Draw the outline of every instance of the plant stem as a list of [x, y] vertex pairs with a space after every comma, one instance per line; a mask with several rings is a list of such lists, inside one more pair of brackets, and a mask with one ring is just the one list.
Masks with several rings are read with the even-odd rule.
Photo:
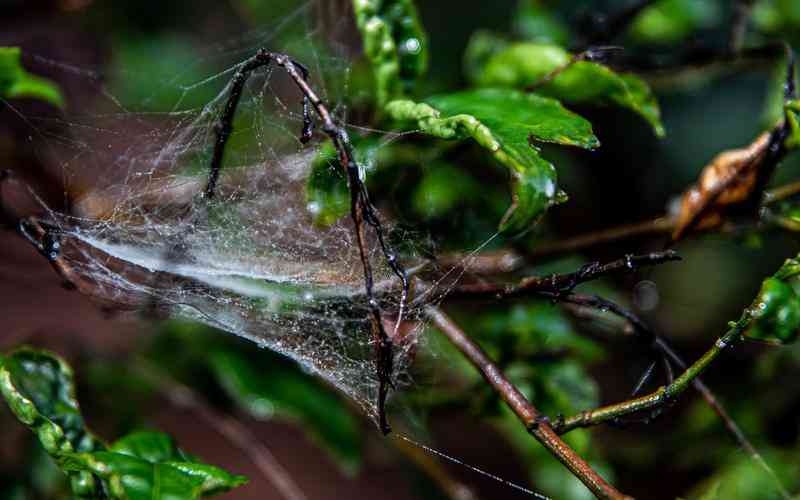
[[433, 306], [426, 306], [425, 313], [437, 327], [481, 373], [487, 382], [493, 387], [530, 433], [579, 479], [588, 487], [597, 498], [604, 499], [622, 500], [631, 498], [621, 493], [608, 483], [565, 443], [558, 436], [550, 426], [547, 420], [504, 375], [480, 347], [467, 336], [444, 312]]
[[611, 405], [580, 413], [557, 422], [554, 427], [558, 433], [562, 434], [579, 427], [586, 427], [591, 426], [644, 410], [651, 409], [666, 403], [683, 393], [696, 378], [722, 353], [725, 348], [739, 340], [743, 331], [748, 325], [751, 319], [749, 313], [745, 312], [742, 318], [736, 323], [699, 359], [685, 370], [672, 384], [660, 387], [655, 391], [647, 395]]
[[526, 294], [545, 293], [565, 294], [571, 292], [577, 285], [613, 274], [630, 272], [643, 266], [660, 264], [666, 262], [680, 260], [678, 254], [672, 250], [639, 255], [627, 255], [622, 258], [607, 263], [593, 262], [582, 267], [577, 272], [562, 274], [557, 274], [541, 277], [526, 277], [516, 284], [500, 284], [489, 282], [483, 282], [460, 285], [453, 290], [455, 295], [489, 295], [499, 299]]

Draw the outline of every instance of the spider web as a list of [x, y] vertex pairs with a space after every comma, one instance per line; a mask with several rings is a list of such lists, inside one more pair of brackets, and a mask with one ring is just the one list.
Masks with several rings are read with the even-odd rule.
[[[239, 106], [216, 195], [210, 202], [202, 197], [218, 125], [238, 63], [253, 55], [260, 46], [288, 54], [310, 67], [312, 84], [340, 120], [346, 124], [348, 58], [338, 55], [314, 25], [311, 1], [270, 27], [209, 48], [195, 61], [186, 61], [187, 75], [195, 65], [223, 67], [198, 81], [182, 82], [184, 74], [100, 74], [55, 61], [39, 60], [78, 77], [97, 90], [99, 97], [87, 112], [70, 112], [56, 121], [26, 117], [46, 144], [45, 157], [58, 168], [68, 194], [63, 207], [48, 207], [42, 222], [60, 237], [61, 256], [95, 298], [113, 309], [148, 310], [198, 321], [245, 338], [288, 357], [348, 395], [375, 420], [379, 386], [361, 263], [350, 216], [324, 228], [313, 222], [314, 207], [306, 202], [305, 185], [323, 139], [320, 134], [306, 147], [297, 140], [302, 124], [300, 93], [279, 69], [256, 71], [248, 81]], [[152, 80], [179, 92], [171, 110], [162, 112], [136, 111], [142, 103], [123, 103], [104, 82], [118, 78], [131, 82]], [[399, 296], [398, 286], [373, 236], [367, 249], [375, 274], [375, 290], [386, 318], [388, 333], [393, 331]], [[422, 325], [395, 337], [393, 384], [399, 388], [409, 382], [408, 367]], [[200, 107], [186, 107], [196, 94], [214, 96]], [[297, 28], [298, 22], [304, 35], [299, 39], [282, 35]]]

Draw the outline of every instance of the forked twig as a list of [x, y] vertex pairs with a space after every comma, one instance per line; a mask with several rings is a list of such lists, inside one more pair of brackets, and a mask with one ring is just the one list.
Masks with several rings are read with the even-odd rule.
[[592, 467], [561, 440], [551, 427], [546, 416], [540, 413], [506, 377], [479, 346], [474, 342], [441, 310], [433, 306], [426, 306], [425, 313], [432, 322], [469, 361], [480, 371], [484, 378], [501, 397], [508, 406], [513, 411], [529, 432], [599, 498], [604, 499], [623, 500], [631, 498], [618, 491], [601, 477]]
[[[612, 301], [596, 296], [589, 296], [572, 294], [563, 298], [561, 301], [582, 307], [587, 307], [593, 309], [607, 311], [619, 317], [632, 326], [632, 331], [661, 352], [681, 370], [685, 370], [689, 367], [684, 360], [663, 337], [658, 335], [642, 320], [635, 314]], [[789, 499], [790, 495], [777, 475], [750, 441], [710, 388], [703, 381], [701, 377], [697, 375], [692, 381], [693, 386], [722, 421], [728, 431], [740, 447], [771, 476], [775, 484], [784, 498]], [[643, 376], [632, 395], [638, 394], [647, 379]], [[559, 427], [562, 421], [558, 419], [554, 424], [555, 430], [560, 433], [568, 432]]]
[[381, 308], [374, 295], [374, 282], [372, 266], [369, 260], [364, 223], [372, 227], [388, 264], [402, 284], [400, 303], [394, 334], [403, 320], [409, 287], [407, 273], [386, 241], [384, 229], [371, 202], [365, 185], [360, 176], [360, 172], [349, 137], [344, 127], [338, 125], [326, 105], [308, 83], [308, 70], [288, 56], [261, 49], [253, 57], [241, 63], [232, 81], [230, 93], [217, 128], [217, 136], [204, 197], [207, 201], [213, 198], [221, 169], [226, 145], [233, 128], [233, 119], [246, 82], [253, 70], [275, 63], [285, 71], [303, 94], [303, 127], [300, 140], [304, 143], [311, 139], [313, 128], [311, 109], [315, 111], [322, 123], [321, 129], [331, 140], [337, 152], [339, 162], [347, 174], [351, 197], [351, 214], [363, 269], [366, 296], [369, 308], [372, 334], [376, 344], [377, 370], [379, 382], [379, 391], [377, 404], [379, 425], [382, 432], [387, 435], [391, 430], [386, 417], [385, 403], [392, 377], [394, 356], [392, 339], [384, 328]]
[[495, 297], [499, 299], [527, 294], [553, 294], [560, 296], [570, 293], [577, 285], [609, 275], [630, 272], [643, 266], [650, 265], [656, 265], [667, 262], [681, 260], [676, 251], [668, 250], [667, 251], [638, 255], [629, 254], [620, 259], [603, 264], [596, 261], [583, 266], [576, 272], [564, 274], [557, 274], [541, 277], [527, 277], [515, 284], [500, 284], [488, 282], [484, 282], [460, 285], [455, 288], [453, 293], [457, 295], [483, 295]]

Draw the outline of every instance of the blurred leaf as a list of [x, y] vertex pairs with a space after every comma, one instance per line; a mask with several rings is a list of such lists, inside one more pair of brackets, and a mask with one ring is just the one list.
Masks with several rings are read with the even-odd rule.
[[28, 348], [22, 348], [0, 358], [0, 390], [16, 417], [35, 432], [43, 447], [69, 477], [73, 494], [82, 498], [94, 498], [104, 495], [114, 498], [138, 499], [163, 498], [187, 499], [228, 490], [246, 482], [244, 477], [231, 475], [216, 467], [192, 462], [174, 446], [169, 437], [155, 433], [143, 433], [127, 436], [110, 447], [110, 451], [86, 428], [76, 400], [72, 370], [63, 360], [49, 353]]
[[556, 98], [569, 103], [587, 103], [619, 106], [636, 112], [649, 122], [658, 136], [664, 136], [664, 129], [660, 119], [660, 111], [655, 97], [647, 84], [633, 74], [617, 74], [606, 66], [585, 60], [572, 62], [575, 57], [557, 45], [530, 43], [515, 43], [489, 57], [482, 70], [472, 76], [476, 84], [483, 87], [508, 87], [525, 89], [535, 85], [556, 70], [565, 68], [549, 81], [535, 87], [532, 92]]
[[64, 107], [64, 99], [57, 85], [52, 81], [28, 73], [21, 64], [21, 50], [17, 47], [0, 47], [0, 98], [4, 99], [25, 98], [31, 98], [48, 102], [58, 107]]
[[750, 307], [753, 319], [744, 336], [760, 340], [775, 341], [781, 343], [789, 343], [795, 341], [800, 330], [800, 262], [795, 258], [786, 260], [780, 269], [771, 277], [765, 280], [756, 298]]
[[213, 373], [228, 394], [247, 412], [257, 418], [267, 420], [275, 418], [299, 421], [312, 438], [328, 452], [345, 472], [353, 474], [360, 468], [362, 442], [358, 421], [342, 400], [331, 391], [319, 385], [314, 378], [299, 371], [296, 367], [277, 355], [262, 351], [257, 362], [233, 350], [220, 347], [209, 353], [208, 357]]
[[440, 163], [427, 168], [423, 177], [412, 196], [412, 202], [416, 211], [425, 218], [432, 218], [442, 216], [451, 210], [462, 200], [472, 198], [480, 192], [481, 186], [461, 170], [451, 165]]
[[546, 301], [535, 301], [515, 304], [508, 309], [482, 314], [478, 324], [479, 338], [502, 350], [500, 356], [505, 359], [515, 358], [520, 359], [532, 355], [566, 351], [567, 355], [588, 363], [600, 360], [603, 356], [603, 350], [597, 343], [576, 333], [561, 309]]
[[[313, 161], [310, 174], [306, 186], [306, 194], [307, 208], [314, 218], [314, 222], [324, 226], [332, 224], [350, 211], [350, 193], [345, 173], [338, 160], [337, 154], [335, 149], [330, 141], [326, 141]], [[377, 136], [363, 137], [353, 137], [352, 142], [355, 154], [355, 159], [362, 170], [361, 174], [365, 180], [379, 167], [387, 167], [386, 161], [376, 162], [376, 156], [383, 145]]]
[[[745, 454], [737, 454], [731, 456], [723, 466], [714, 474], [706, 480], [687, 497], [702, 500], [709, 499], [740, 499], [777, 500], [785, 498], [776, 485], [775, 479], [762, 467]], [[789, 453], [779, 453], [775, 450], [761, 449], [762, 453], [766, 462], [772, 465], [776, 474], [790, 491], [794, 491], [798, 485], [797, 474], [798, 464], [796, 450]]]
[[352, 0], [357, 24], [360, 31], [365, 54], [372, 66], [375, 77], [377, 101], [380, 107], [392, 99], [403, 95], [427, 69], [428, 60], [427, 49], [428, 41], [419, 19], [413, 0]]
[[505, 89], [481, 89], [431, 97], [424, 104], [406, 100], [391, 101], [386, 108], [392, 118], [418, 128], [423, 132], [442, 139], [473, 139], [480, 145], [489, 150], [498, 161], [509, 168], [513, 181], [513, 202], [500, 224], [500, 231], [511, 233], [527, 232], [549, 207], [565, 200], [564, 195], [557, 190], [555, 167], [541, 157], [533, 141], [548, 142], [591, 149], [598, 147], [599, 143], [587, 121], [566, 109], [556, 100]]
[[661, 0], [642, 11], [632, 24], [628, 32], [634, 42], [649, 44], [672, 44], [683, 40], [696, 31], [713, 25], [721, 16], [720, 5], [714, 0], [699, 1], [693, 0]]
[[542, 0], [522, 0], [513, 18], [514, 31], [523, 39], [532, 41], [564, 45], [569, 42], [570, 31], [567, 25], [555, 15], [552, 8], [548, 8]]
[[160, 38], [138, 38], [124, 37], [119, 39], [114, 47], [114, 68], [111, 72], [110, 90], [129, 110], [162, 112], [167, 111], [178, 111], [202, 107], [213, 100], [219, 90], [214, 84], [193, 85], [206, 79], [210, 71], [205, 65], [207, 60], [197, 57], [196, 48], [189, 39], [171, 36], [164, 36]]
[[800, 124], [798, 114], [800, 111], [800, 100], [790, 100], [785, 105], [785, 112], [789, 125], [789, 134], [784, 143], [785, 147], [790, 150], [797, 149], [800, 145]]
[[798, 40], [798, 28], [800, 28], [800, 3], [794, 0], [760, 0], [755, 2], [752, 12], [753, 23], [758, 30], [771, 34], [792, 36], [794, 40]]

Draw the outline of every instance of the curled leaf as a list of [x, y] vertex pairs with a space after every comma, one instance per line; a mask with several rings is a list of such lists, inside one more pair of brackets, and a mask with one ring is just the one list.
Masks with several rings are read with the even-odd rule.
[[480, 89], [431, 97], [422, 103], [405, 100], [392, 101], [386, 106], [387, 113], [394, 119], [435, 137], [446, 139], [472, 139], [491, 152], [495, 159], [508, 168], [512, 176], [512, 204], [500, 223], [500, 230], [509, 233], [521, 233], [529, 229], [549, 207], [564, 200], [564, 196], [557, 188], [555, 167], [540, 156], [536, 141], [594, 149], [600, 145], [588, 121], [566, 109], [556, 100], [508, 89]]
[[63, 107], [64, 99], [57, 85], [49, 80], [28, 73], [21, 64], [21, 50], [17, 47], [0, 47], [0, 98], [29, 98], [38, 99], [52, 104], [59, 107]]
[[358, 28], [361, 32], [365, 54], [372, 67], [376, 84], [377, 104], [382, 105], [391, 99], [402, 95], [408, 86], [412, 85], [427, 70], [427, 36], [422, 28], [413, 0], [352, 0]]
[[684, 193], [681, 200], [675, 228], [672, 235], [673, 240], [678, 240], [691, 229], [708, 229], [721, 225], [725, 212], [752, 201], [755, 196], [760, 195], [759, 187], [764, 188], [759, 178], [764, 177], [769, 166], [766, 160], [771, 140], [771, 133], [763, 133], [755, 141], [745, 148], [730, 150], [719, 154], [702, 170], [699, 180]]

